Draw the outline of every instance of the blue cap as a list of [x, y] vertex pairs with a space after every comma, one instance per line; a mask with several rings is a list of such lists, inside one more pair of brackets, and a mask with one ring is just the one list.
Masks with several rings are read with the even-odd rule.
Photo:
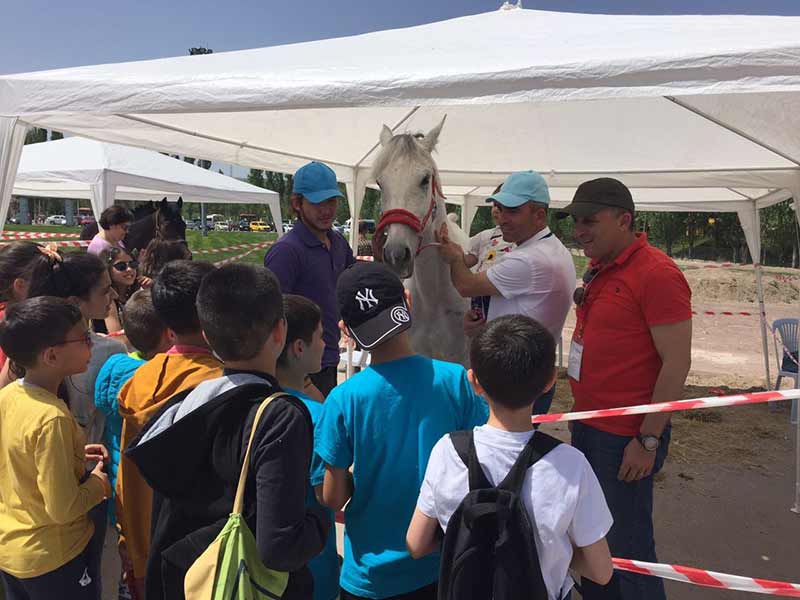
[[487, 202], [497, 202], [505, 207], [513, 208], [518, 207], [528, 202], [536, 202], [549, 206], [550, 200], [549, 189], [543, 177], [535, 171], [529, 170], [511, 174], [504, 182], [499, 192], [487, 198]]
[[335, 173], [331, 168], [322, 163], [314, 161], [307, 164], [296, 171], [293, 178], [293, 188], [292, 193], [301, 195], [315, 205], [334, 197], [344, 198], [338, 187]]

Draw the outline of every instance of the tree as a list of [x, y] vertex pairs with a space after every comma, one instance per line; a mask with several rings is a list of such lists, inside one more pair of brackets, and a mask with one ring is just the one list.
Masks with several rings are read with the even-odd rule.
[[29, 129], [26, 134], [24, 144], [33, 144], [37, 143], [46, 142], [48, 137], [47, 129], [33, 127]]

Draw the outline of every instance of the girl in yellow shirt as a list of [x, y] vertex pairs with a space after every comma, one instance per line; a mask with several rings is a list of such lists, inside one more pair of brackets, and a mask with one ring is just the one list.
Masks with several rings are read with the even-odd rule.
[[[66, 405], [57, 395], [58, 386], [64, 378], [85, 371], [90, 357], [91, 340], [79, 307], [64, 299], [44, 296], [23, 301], [10, 307], [0, 325], [0, 344], [9, 358], [11, 367], [20, 379], [0, 390], [0, 574], [8, 600], [96, 600], [100, 573], [95, 573], [88, 547], [94, 528], [87, 516], [89, 510], [111, 494], [108, 479], [103, 470], [108, 451], [99, 444], [86, 445], [83, 434]], [[84, 466], [86, 460], [99, 462], [86, 477]]]

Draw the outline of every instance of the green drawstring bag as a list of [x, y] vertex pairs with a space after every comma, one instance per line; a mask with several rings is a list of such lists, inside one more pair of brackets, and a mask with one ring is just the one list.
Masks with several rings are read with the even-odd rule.
[[186, 600], [280, 600], [288, 584], [288, 573], [271, 570], [264, 566], [259, 555], [256, 542], [242, 515], [245, 487], [250, 459], [251, 446], [262, 414], [271, 401], [286, 394], [281, 391], [266, 398], [259, 407], [254, 420], [239, 479], [232, 513], [219, 535], [192, 565], [185, 576], [184, 587]]

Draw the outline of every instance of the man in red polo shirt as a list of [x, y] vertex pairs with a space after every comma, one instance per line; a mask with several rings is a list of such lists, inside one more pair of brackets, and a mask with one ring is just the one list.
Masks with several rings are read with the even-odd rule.
[[[690, 366], [692, 324], [691, 291], [682, 273], [668, 256], [647, 243], [646, 234], [633, 232], [634, 204], [629, 189], [616, 179], [600, 178], [580, 184], [572, 201], [558, 216], [573, 216], [576, 237], [591, 262], [575, 295], [577, 322], [571, 345], [568, 373], [577, 411], [622, 407], [680, 399]], [[615, 522], [607, 537], [613, 556], [657, 563], [652, 520], [653, 498], [653, 475], [661, 468], [667, 453], [670, 436], [669, 413], [597, 419], [573, 423], [572, 444], [584, 453], [597, 475]], [[662, 579], [617, 571], [608, 586], [598, 586], [584, 578], [583, 600], [618, 597], [628, 600], [665, 600]]]

